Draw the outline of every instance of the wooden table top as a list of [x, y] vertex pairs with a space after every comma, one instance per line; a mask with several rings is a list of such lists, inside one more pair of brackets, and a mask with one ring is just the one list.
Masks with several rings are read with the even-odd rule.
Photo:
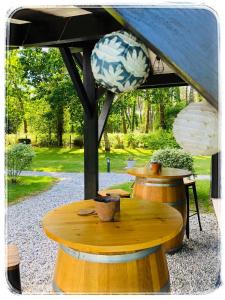
[[190, 171], [182, 169], [174, 168], [162, 168], [161, 172], [158, 174], [153, 174], [152, 171], [145, 167], [135, 167], [133, 168], [127, 169], [127, 173], [134, 176], [138, 177], [155, 178], [172, 178], [176, 179], [187, 177], [191, 175], [193, 174]]
[[77, 214], [80, 209], [88, 209], [95, 208], [95, 200], [84, 200], [59, 207], [47, 213], [43, 219], [43, 229], [48, 237], [61, 244], [79, 251], [94, 253], [109, 253], [113, 254], [116, 253], [129, 252], [148, 248], [162, 244], [174, 237], [179, 233], [183, 225], [182, 216], [177, 210], [165, 204], [148, 201], [122, 198], [121, 205], [120, 216], [118, 220], [113, 222], [101, 222], [97, 215], [80, 216]]
[[17, 246], [13, 244], [9, 244], [7, 247], [8, 260], [8, 264], [7, 267], [10, 268], [14, 267], [20, 264], [20, 261], [19, 254]]

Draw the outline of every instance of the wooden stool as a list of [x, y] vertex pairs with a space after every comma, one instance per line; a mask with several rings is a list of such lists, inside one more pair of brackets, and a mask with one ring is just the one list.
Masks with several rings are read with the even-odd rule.
[[22, 293], [21, 289], [20, 272], [19, 266], [20, 262], [19, 254], [18, 249], [16, 245], [8, 245], [7, 248], [7, 276], [10, 287], [13, 291], [20, 294]]
[[222, 227], [222, 223], [221, 208], [221, 198], [211, 198], [213, 205], [214, 209], [217, 219], [219, 227], [222, 228], [221, 225]]
[[[202, 228], [200, 218], [198, 203], [197, 193], [196, 189], [195, 180], [191, 180], [191, 179], [184, 178], [183, 181], [184, 179], [185, 190], [187, 202], [187, 216], [186, 231], [186, 235], [189, 240], [189, 218], [197, 214], [200, 231], [202, 231]], [[194, 214], [190, 215], [189, 200], [189, 188], [192, 188], [195, 203], [196, 211], [194, 211]]]
[[120, 189], [105, 189], [107, 190], [102, 190], [97, 193], [101, 196], [105, 196], [111, 194], [117, 194], [121, 197], [124, 198], [128, 198], [130, 197], [130, 193], [124, 190]]

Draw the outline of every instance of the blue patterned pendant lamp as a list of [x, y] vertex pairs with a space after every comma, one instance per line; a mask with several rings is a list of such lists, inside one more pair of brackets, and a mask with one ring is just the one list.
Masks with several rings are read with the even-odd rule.
[[91, 59], [91, 65], [93, 74], [96, 82], [103, 86], [107, 89], [115, 93], [130, 91], [135, 89], [141, 85], [147, 78], [150, 69], [150, 65], [148, 51], [145, 45], [139, 42], [135, 36], [125, 31], [121, 30], [106, 35], [97, 42], [92, 52]]

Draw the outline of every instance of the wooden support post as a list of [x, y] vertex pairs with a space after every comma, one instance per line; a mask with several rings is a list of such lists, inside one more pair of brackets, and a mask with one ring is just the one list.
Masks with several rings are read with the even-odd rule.
[[106, 93], [106, 89], [104, 88], [105, 87], [99, 86], [97, 90], [97, 98], [98, 100]]
[[220, 172], [220, 153], [215, 153], [217, 154], [212, 155], [211, 164], [211, 198], [219, 198], [221, 197], [220, 186], [221, 182], [220, 177], [221, 179]]
[[84, 173], [85, 199], [89, 199], [95, 197], [97, 193], [98, 189], [98, 116], [97, 101], [95, 85], [95, 81], [92, 73], [90, 60], [91, 52], [92, 48], [84, 48], [83, 53], [83, 84], [90, 102], [91, 108], [91, 114], [90, 116], [86, 114], [84, 116]]
[[[79, 53], [73, 53], [73, 56], [76, 63], [81, 70], [83, 70], [83, 56]], [[104, 94], [106, 91], [106, 89], [104, 87], [100, 86], [97, 89], [97, 99], [101, 98]]]
[[72, 81], [75, 88], [77, 92], [78, 97], [79, 97], [85, 112], [85, 114], [90, 116], [91, 114], [91, 105], [86, 91], [85, 90], [79, 74], [74, 61], [73, 56], [69, 48], [67, 47], [62, 47], [64, 48], [60, 48], [60, 51], [67, 69]]
[[[105, 89], [103, 88], [96, 89], [91, 67], [90, 58], [92, 48], [85, 48], [83, 51], [83, 56], [76, 54], [72, 54], [69, 48], [64, 47], [60, 49], [61, 53], [70, 76], [79, 97], [84, 109], [84, 184], [85, 188], [84, 189], [85, 199], [89, 199], [95, 197], [98, 191], [98, 146], [100, 142], [108, 116], [114, 96], [112, 92], [107, 92], [105, 102], [101, 113], [98, 120], [98, 111], [97, 100], [105, 93]], [[75, 65], [74, 58], [79, 66], [79, 67], [83, 66], [83, 84]]]
[[83, 66], [83, 59], [81, 54], [79, 53], [73, 53], [73, 56], [76, 63], [81, 70]]
[[115, 94], [112, 94], [114, 93], [108, 91], [106, 95], [106, 98], [101, 112], [99, 117], [98, 128], [98, 143], [100, 144], [101, 139], [105, 126], [107, 122], [108, 117], [110, 109], [111, 109], [112, 102], [114, 98]]

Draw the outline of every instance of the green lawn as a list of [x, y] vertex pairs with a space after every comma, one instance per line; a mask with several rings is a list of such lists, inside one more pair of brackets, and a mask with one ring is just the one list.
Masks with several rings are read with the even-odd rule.
[[[36, 155], [30, 169], [34, 171], [66, 172], [83, 172], [83, 149], [55, 148], [34, 148]], [[149, 161], [153, 151], [144, 149], [113, 149], [110, 153], [106, 153], [100, 150], [99, 153], [99, 172], [107, 172], [106, 163], [106, 158], [109, 157], [111, 162], [111, 172], [126, 172], [125, 168], [126, 166], [126, 160], [129, 156], [133, 156], [137, 161], [136, 166], [144, 166]], [[49, 188], [58, 180], [54, 178], [45, 176], [21, 176], [18, 184], [8, 183], [8, 204], [14, 203], [25, 197], [36, 194]], [[197, 186], [199, 197], [200, 206], [209, 211], [211, 208], [211, 203], [208, 203], [209, 185], [209, 181], [203, 180], [205, 181], [197, 181]], [[197, 174], [210, 174], [210, 157], [204, 156], [194, 157], [195, 170]], [[122, 186], [122, 188], [126, 189], [131, 185], [128, 183]]]
[[[34, 171], [66, 172], [83, 172], [83, 149], [57, 148], [35, 148], [36, 156], [34, 160], [30, 169]], [[144, 149], [113, 149], [110, 153], [106, 153], [100, 150], [99, 153], [99, 172], [106, 172], [106, 158], [109, 157], [111, 162], [111, 172], [124, 172], [124, 168], [126, 167], [126, 160], [129, 156], [133, 156], [137, 161], [136, 166], [143, 166], [149, 161], [153, 151]], [[194, 157], [195, 168], [197, 174], [210, 174], [210, 157], [204, 156]]]
[[[213, 207], [213, 206], [209, 196], [210, 194], [210, 181], [208, 180], [196, 180], [196, 186], [198, 198], [199, 207], [200, 213], [214, 212]], [[131, 188], [132, 182], [127, 182], [117, 185], [116, 185], [109, 187], [109, 189], [113, 188], [118, 189], [123, 189], [129, 192], [131, 192]], [[195, 207], [193, 197], [191, 190], [190, 191], [190, 209], [195, 210]]]
[[52, 177], [44, 176], [21, 176], [17, 184], [13, 184], [8, 179], [7, 188], [8, 200], [8, 204], [12, 204], [16, 203], [24, 198], [28, 196], [34, 195], [38, 193], [46, 190], [50, 188], [52, 185], [58, 181], [58, 179]]
[[[210, 181], [208, 180], [196, 180], [196, 186], [198, 198], [199, 206], [200, 206], [200, 210], [208, 212], [214, 212], [213, 205], [210, 199]], [[191, 202], [192, 203], [193, 203], [192, 199]], [[193, 206], [194, 207], [192, 204], [191, 207]], [[193, 197], [192, 198], [193, 200]]]
[[196, 173], [196, 174], [203, 175], [208, 175], [210, 174], [211, 164], [211, 157], [209, 156], [195, 156], [194, 159], [194, 166]]

